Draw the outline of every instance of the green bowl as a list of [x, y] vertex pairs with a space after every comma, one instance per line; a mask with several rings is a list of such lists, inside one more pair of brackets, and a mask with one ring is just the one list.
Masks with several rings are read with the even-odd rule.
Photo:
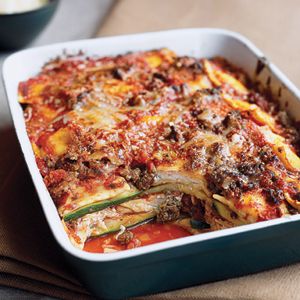
[[58, 4], [58, 0], [50, 0], [49, 3], [37, 9], [20, 13], [8, 14], [0, 14], [0, 50], [8, 50], [17, 49], [21, 48], [25, 46], [35, 39], [38, 35], [46, 26], [52, 17], [56, 9]]

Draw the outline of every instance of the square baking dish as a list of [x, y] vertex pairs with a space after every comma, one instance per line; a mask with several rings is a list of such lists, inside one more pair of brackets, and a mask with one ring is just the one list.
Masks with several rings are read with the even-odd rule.
[[65, 232], [54, 204], [47, 190], [36, 164], [34, 156], [26, 131], [22, 108], [18, 102], [17, 93], [18, 83], [38, 73], [43, 64], [50, 59], [59, 55], [64, 51], [68, 53], [77, 53], [81, 50], [88, 55], [104, 56], [121, 54], [130, 51], [146, 50], [167, 47], [179, 54], [201, 57], [223, 56], [234, 64], [244, 69], [252, 79], [260, 82], [261, 87], [270, 89], [294, 119], [299, 120], [300, 114], [300, 92], [253, 44], [239, 34], [225, 30], [200, 28], [177, 30], [75, 41], [29, 49], [17, 52], [6, 59], [3, 66], [3, 76], [9, 105], [19, 142], [41, 203], [46, 218], [53, 234], [75, 272], [84, 284], [94, 295], [104, 299], [114, 299], [160, 292], [252, 273], [300, 261], [300, 215], [289, 216], [278, 219], [187, 237], [115, 253], [99, 254], [88, 253], [75, 248], [70, 242]]

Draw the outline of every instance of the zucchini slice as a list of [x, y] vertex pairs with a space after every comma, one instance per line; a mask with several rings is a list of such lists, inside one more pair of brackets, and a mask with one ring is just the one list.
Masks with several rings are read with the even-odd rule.
[[78, 209], [68, 213], [63, 217], [64, 221], [68, 221], [72, 220], [77, 219], [87, 214], [88, 214], [99, 211], [111, 206], [117, 205], [130, 200], [134, 198], [142, 193], [141, 191], [134, 191], [136, 192], [128, 193], [124, 194], [115, 198], [102, 201], [93, 203], [83, 206]]
[[131, 192], [127, 192], [117, 196], [117, 197], [104, 200], [85, 205], [64, 215], [63, 220], [66, 221], [70, 221], [81, 217], [87, 214], [93, 213], [104, 209], [108, 207], [115, 206], [131, 200], [138, 196], [142, 196], [165, 191], [169, 190], [170, 191], [180, 191], [184, 193], [194, 195], [199, 198], [201, 198], [203, 194], [199, 187], [194, 184], [190, 184], [184, 183], [186, 184], [176, 183], [165, 183], [160, 185], [154, 186], [149, 189], [145, 191], [139, 191], [135, 190]]
[[172, 184], [166, 184], [162, 185], [153, 187], [148, 190], [144, 191], [135, 191], [120, 195], [114, 198], [108, 199], [101, 201], [92, 203], [81, 207], [71, 212], [66, 214], [63, 218], [64, 221], [69, 221], [80, 218], [81, 217], [87, 214], [93, 213], [104, 209], [111, 206], [115, 206], [131, 200], [138, 196], [146, 195], [148, 194], [155, 193], [167, 190], [171, 190], [173, 186]]
[[154, 211], [151, 212], [135, 214], [129, 214], [125, 215], [118, 219], [107, 218], [105, 221], [105, 224], [107, 228], [105, 230], [103, 227], [95, 228], [92, 233], [90, 237], [97, 237], [112, 233], [118, 232], [120, 230], [120, 226], [122, 225], [128, 229], [136, 226], [150, 221], [153, 220], [156, 214]]
[[218, 201], [213, 201], [213, 204], [215, 208], [221, 217], [230, 222], [234, 225], [243, 225], [247, 223], [243, 221], [238, 218], [238, 215], [237, 218], [233, 218], [232, 215], [233, 212], [226, 206], [222, 203]]

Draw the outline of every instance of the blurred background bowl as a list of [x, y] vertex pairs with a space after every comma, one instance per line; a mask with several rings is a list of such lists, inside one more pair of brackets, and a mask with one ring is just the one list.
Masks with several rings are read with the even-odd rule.
[[23, 47], [27, 45], [37, 37], [40, 32], [44, 29], [49, 22], [53, 15], [57, 7], [59, 0], [49, 0], [49, 2], [41, 7], [37, 9], [29, 11], [19, 13], [5, 14], [0, 14], [0, 50], [7, 50], [18, 49]]

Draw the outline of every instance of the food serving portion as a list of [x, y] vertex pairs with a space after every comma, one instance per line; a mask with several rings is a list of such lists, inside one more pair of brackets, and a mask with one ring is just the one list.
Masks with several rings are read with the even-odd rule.
[[298, 213], [300, 206], [299, 173], [300, 169], [299, 148], [299, 134], [296, 125], [279, 106], [275, 99], [267, 92], [259, 92], [255, 82], [251, 81], [243, 71], [221, 58], [203, 59], [177, 55], [168, 48], [152, 51], [129, 53], [113, 57], [86, 57], [81, 53], [72, 56], [64, 55], [48, 62], [38, 75], [19, 84], [19, 101], [23, 106], [27, 130], [41, 175], [57, 208], [69, 238], [75, 246], [90, 252], [111, 252], [128, 249], [176, 238], [267, 220]]

